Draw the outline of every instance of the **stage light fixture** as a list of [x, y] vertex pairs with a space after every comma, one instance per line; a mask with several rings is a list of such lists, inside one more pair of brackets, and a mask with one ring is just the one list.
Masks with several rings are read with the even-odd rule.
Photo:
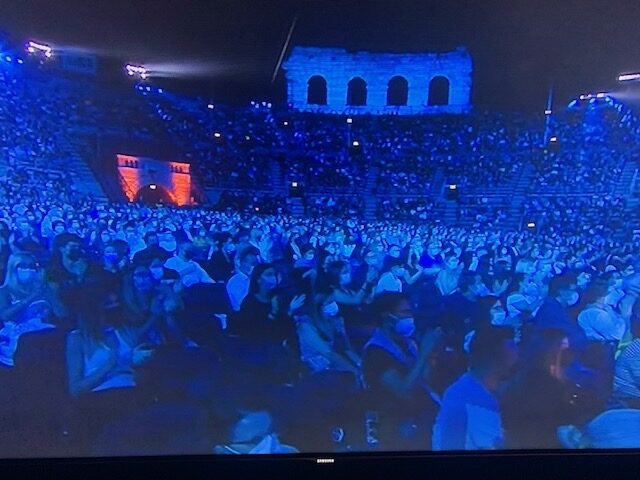
[[449, 190], [453, 191], [457, 190], [457, 185], [455, 184], [451, 184], [448, 186]]
[[32, 54], [39, 52], [43, 54], [46, 58], [51, 58], [53, 54], [53, 48], [48, 45], [32, 41], [27, 42], [27, 51]]
[[622, 82], [627, 81], [635, 81], [640, 80], [640, 73], [628, 73], [626, 74], [622, 74], [618, 76], [618, 81]]
[[535, 222], [528, 222], [527, 225], [528, 228], [535, 228], [536, 226]]
[[347, 124], [351, 124], [353, 123], [353, 119], [351, 118], [347, 118], [346, 122]]
[[150, 187], [151, 190], [155, 190], [157, 189], [157, 185], [153, 184], [151, 184]]
[[360, 146], [360, 142], [356, 140], [355, 139], [352, 143], [353, 148], [354, 147], [358, 147]]
[[144, 80], [149, 77], [148, 76], [148, 72], [145, 67], [128, 64], [126, 65], [125, 66], [125, 70], [128, 76], [132, 76], [136, 75], [140, 77], [140, 78]]
[[552, 114], [552, 111], [550, 109], [546, 109], [548, 110], [545, 110], [545, 115], [547, 115], [547, 116]]

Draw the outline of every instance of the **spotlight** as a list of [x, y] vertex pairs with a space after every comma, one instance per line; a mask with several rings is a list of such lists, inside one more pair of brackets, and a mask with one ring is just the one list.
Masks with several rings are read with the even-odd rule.
[[24, 62], [24, 60], [20, 58], [18, 58], [17, 61], [18, 64], [23, 64]]
[[245, 139], [246, 141], [250, 141], [250, 136], [246, 135], [245, 134]]
[[607, 96], [607, 94], [605, 93], [599, 93], [595, 96], [599, 99], [606, 98]]
[[451, 184], [448, 186], [449, 190], [453, 191], [457, 190], [457, 185], [453, 184]]
[[552, 136], [549, 141], [552, 143], [556, 143], [558, 140], [557, 136]]
[[12, 62], [13, 60], [13, 58], [11, 56], [7, 55], [6, 57], [5, 55], [5, 60], [8, 62]]
[[352, 124], [353, 123], [353, 119], [349, 117], [349, 118], [346, 119], [346, 123], [348, 124]]
[[528, 228], [532, 229], [536, 227], [536, 226], [535, 222], [528, 222], [527, 225]]
[[220, 132], [216, 132], [212, 135], [216, 138], [221, 138], [221, 136], [222, 136]]
[[640, 73], [629, 73], [627, 74], [622, 74], [618, 76], [618, 81], [622, 82], [627, 81], [635, 81], [640, 80]]
[[353, 148], [354, 147], [358, 147], [360, 146], [360, 142], [356, 140], [355, 139], [352, 143]]
[[214, 109], [214, 105], [212, 104], [208, 104], [207, 107], [209, 110], [213, 110]]
[[298, 182], [295, 181], [291, 183], [291, 187], [293, 188], [297, 188], [298, 186]]
[[42, 54], [47, 58], [51, 58], [53, 53], [53, 48], [48, 45], [32, 41], [27, 42], [27, 50], [30, 54], [34, 54], [38, 52]]
[[163, 93], [163, 89], [159, 88], [158, 91], [159, 94], [162, 94]]
[[150, 187], [151, 190], [155, 190], [157, 189], [157, 185], [153, 184], [151, 184]]
[[145, 67], [128, 64], [126, 65], [125, 66], [125, 70], [128, 76], [132, 76], [136, 75], [140, 77], [140, 78], [144, 80], [148, 77], [148, 73]]
[[283, 123], [283, 127], [284, 125], [285, 127], [289, 125], [288, 121], [284, 121]]
[[550, 109], [546, 109], [548, 110], [545, 110], [545, 115], [547, 115], [547, 116], [552, 114], [552, 111]]
[[255, 211], [258, 212], [260, 211], [259, 207], [255, 207]]
[[581, 94], [579, 97], [580, 100], [585, 100], [589, 98], [589, 96], [584, 94]]

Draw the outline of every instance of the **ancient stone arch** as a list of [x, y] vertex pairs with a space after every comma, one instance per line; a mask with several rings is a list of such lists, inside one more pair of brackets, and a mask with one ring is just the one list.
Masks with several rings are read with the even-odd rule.
[[[330, 113], [403, 114], [447, 113], [463, 113], [471, 109], [472, 60], [466, 49], [461, 48], [445, 53], [400, 54], [357, 52], [348, 52], [342, 49], [310, 47], [295, 47], [284, 65], [288, 88], [288, 101], [291, 108], [304, 111], [314, 111]], [[447, 102], [429, 105], [430, 82], [439, 77], [448, 79]], [[366, 84], [366, 103], [351, 101], [349, 83], [359, 78]], [[323, 79], [326, 90], [326, 103], [316, 101], [318, 97], [312, 96], [313, 102], [309, 102], [311, 80], [318, 77]], [[406, 105], [401, 94], [396, 101], [388, 102], [390, 83], [405, 83], [397, 77], [406, 80]]]
[[185, 163], [160, 161], [156, 159], [117, 154], [118, 171], [121, 187], [129, 200], [134, 201], [140, 198], [140, 194], [144, 189], [158, 187], [168, 194], [172, 203], [179, 206], [192, 204], [190, 165]]

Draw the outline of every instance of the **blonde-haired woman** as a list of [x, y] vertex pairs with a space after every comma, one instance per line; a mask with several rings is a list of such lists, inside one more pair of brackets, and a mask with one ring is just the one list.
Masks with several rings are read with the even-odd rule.
[[23, 253], [12, 254], [8, 261], [6, 279], [0, 290], [0, 321], [3, 325], [0, 329], [0, 363], [9, 367], [13, 366], [19, 338], [26, 333], [41, 331], [56, 328], [51, 322], [53, 311], [50, 292], [44, 280], [44, 273], [32, 255]]

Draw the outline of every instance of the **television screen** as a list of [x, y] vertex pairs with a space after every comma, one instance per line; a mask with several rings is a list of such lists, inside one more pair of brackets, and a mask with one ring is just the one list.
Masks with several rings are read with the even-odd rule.
[[640, 448], [640, 244], [638, 182], [640, 151], [640, 38], [637, 5], [632, 1], [599, 2], [325, 1], [240, 2], [110, 1], [102, 4], [3, 0], [0, 30], [0, 459], [27, 459], [203, 456], [208, 459], [263, 454], [331, 463], [339, 458], [497, 451], [547, 452]]

